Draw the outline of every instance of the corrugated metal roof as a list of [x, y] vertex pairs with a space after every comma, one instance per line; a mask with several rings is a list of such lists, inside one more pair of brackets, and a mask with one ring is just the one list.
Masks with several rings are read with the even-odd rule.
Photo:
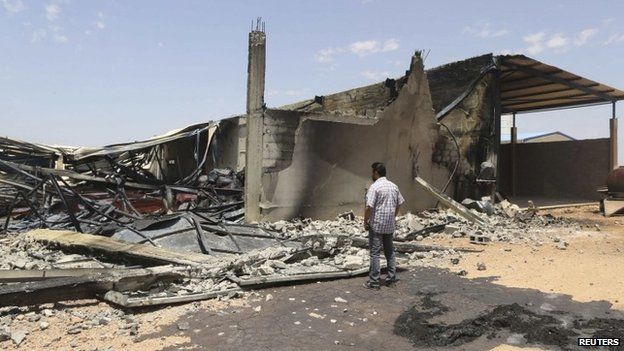
[[502, 113], [522, 112], [591, 105], [595, 104], [608, 103], [624, 99], [624, 91], [619, 90], [546, 64], [523, 55], [497, 56], [500, 69], [500, 89]]

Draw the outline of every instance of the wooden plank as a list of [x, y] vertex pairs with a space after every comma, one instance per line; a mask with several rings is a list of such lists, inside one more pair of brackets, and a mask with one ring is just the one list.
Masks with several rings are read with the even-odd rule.
[[44, 229], [38, 229], [27, 233], [26, 237], [37, 242], [60, 247], [65, 250], [79, 252], [90, 251], [94, 251], [108, 256], [121, 257], [131, 261], [141, 263], [170, 264], [194, 266], [198, 266], [204, 264], [214, 264], [217, 260], [212, 257], [197, 253], [176, 251], [144, 244], [129, 243], [108, 237], [79, 233], [68, 231], [59, 231]]
[[111, 290], [106, 293], [103, 297], [104, 300], [127, 308], [136, 307], [152, 306], [157, 305], [182, 303], [209, 299], [243, 290], [240, 288], [233, 288], [220, 291], [212, 292], [206, 292], [182, 295], [174, 296], [156, 296], [132, 297], [126, 294]]
[[451, 209], [459, 215], [471, 222], [472, 222], [482, 227], [486, 227], [486, 222], [477, 215], [473, 213], [464, 206], [454, 200], [445, 194], [440, 192], [420, 177], [415, 177], [416, 182], [426, 191], [437, 199], [441, 203], [445, 206]]

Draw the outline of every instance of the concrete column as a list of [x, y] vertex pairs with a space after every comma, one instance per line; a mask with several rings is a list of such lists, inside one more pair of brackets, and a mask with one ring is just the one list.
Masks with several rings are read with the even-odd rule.
[[261, 187], [263, 155], [263, 130], [264, 128], [263, 115], [265, 80], [266, 38], [265, 34], [262, 30], [263, 24], [257, 23], [256, 30], [252, 30], [249, 34], [248, 63], [247, 100], [247, 109], [246, 128], [247, 132], [245, 156], [245, 219], [247, 223], [260, 220], [260, 210], [259, 206], [262, 187]]
[[511, 194], [513, 197], [516, 193], [516, 152], [517, 136], [516, 117], [514, 112], [513, 117], [513, 125], [511, 128], [511, 158], [510, 156], [511, 162], [511, 175], [510, 173], [511, 179]]

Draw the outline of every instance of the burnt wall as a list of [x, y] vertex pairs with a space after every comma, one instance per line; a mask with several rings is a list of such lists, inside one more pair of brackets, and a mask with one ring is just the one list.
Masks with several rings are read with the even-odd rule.
[[244, 157], [244, 155], [240, 155], [241, 150], [240, 148], [240, 144], [244, 144], [245, 138], [245, 129], [239, 125], [239, 121], [240, 117], [234, 117], [219, 121], [219, 126], [213, 138], [214, 138], [212, 145], [214, 156], [214, 168], [230, 168], [234, 170], [239, 170], [239, 157]]
[[[601, 198], [596, 191], [597, 188], [605, 186], [606, 177], [609, 171], [609, 138], [598, 139], [518, 144], [516, 146], [516, 196], [541, 196], [545, 197], [596, 200]], [[501, 180], [501, 189], [506, 195], [511, 193], [511, 178], [509, 177], [511, 169], [511, 144], [503, 144], [501, 148], [499, 163], [504, 175]]]
[[[265, 169], [262, 180], [263, 192], [261, 203], [261, 213], [263, 220], [273, 220], [301, 216], [317, 218], [334, 218], [340, 211], [353, 210], [359, 214], [363, 213], [365, 189], [370, 185], [370, 164], [375, 161], [386, 162], [389, 179], [398, 185], [406, 200], [403, 211], [417, 211], [433, 206], [436, 200], [420, 189], [413, 181], [413, 177], [418, 174], [438, 187], [446, 181], [448, 173], [445, 168], [433, 164], [432, 159], [433, 146], [437, 133], [427, 82], [420, 59], [415, 58], [408, 81], [398, 93], [398, 97], [386, 108], [377, 122], [372, 125], [366, 125], [316, 120], [306, 117], [298, 117], [286, 112], [281, 116], [265, 114], [274, 121], [265, 122], [266, 127], [289, 126], [280, 130], [283, 137], [269, 138], [265, 128], [265, 144], [273, 142], [275, 147], [283, 146], [284, 150], [265, 153]], [[290, 132], [294, 131], [294, 146], [290, 163], [286, 167], [289, 141]], [[285, 167], [270, 167], [274, 162]]]
[[[440, 128], [440, 132], [435, 144], [432, 160], [437, 164], [445, 167], [449, 170], [453, 169], [458, 158], [460, 159], [454, 181], [446, 192], [458, 200], [466, 198], [478, 198], [482, 195], [479, 190], [475, 181], [479, 170], [480, 164], [487, 159], [488, 152], [495, 141], [493, 137], [493, 108], [490, 85], [491, 77], [486, 74], [476, 85], [471, 93], [456, 107], [440, 121], [449, 128], [459, 144], [459, 152], [449, 132], [444, 128]], [[434, 109], [438, 112], [452, 102], [466, 90], [472, 81], [478, 78], [483, 68], [488, 66], [492, 61], [492, 55], [484, 55], [432, 69], [427, 71]]]
[[453, 186], [448, 193], [460, 201], [466, 198], [477, 198], [481, 195], [475, 181], [480, 168], [480, 164], [486, 160], [490, 149], [495, 141], [492, 131], [494, 118], [491, 99], [490, 76], [485, 76], [476, 86], [472, 93], [467, 96], [459, 106], [454, 109], [444, 118], [440, 122], [447, 126], [455, 137], [459, 146], [459, 151], [449, 132], [444, 128], [440, 128], [440, 133], [436, 141], [433, 156], [433, 161], [452, 170], [460, 154], [461, 155], [457, 171], [454, 178]]
[[458, 97], [481, 72], [482, 68], [487, 66], [492, 63], [493, 59], [492, 54], [488, 54], [459, 61], [427, 70], [427, 73], [432, 101], [436, 113], [440, 111]]

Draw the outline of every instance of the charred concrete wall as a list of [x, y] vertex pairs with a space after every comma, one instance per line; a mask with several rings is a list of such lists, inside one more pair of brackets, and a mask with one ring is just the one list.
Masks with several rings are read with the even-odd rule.
[[233, 117], [219, 121], [219, 126], [215, 134], [213, 143], [212, 143], [214, 158], [214, 167], [219, 168], [230, 168], [236, 171], [240, 171], [244, 166], [244, 162], [240, 162], [244, 157], [245, 132], [244, 123], [241, 126], [241, 120], [245, 117]]
[[[604, 186], [609, 171], [609, 138], [600, 139], [516, 144], [516, 196], [539, 196], [556, 198], [581, 199], [596, 200], [601, 198], [595, 189]], [[505, 144], [501, 146], [500, 165], [503, 174], [500, 186], [505, 194], [511, 194], [511, 156], [511, 144]]]
[[[474, 90], [456, 107], [441, 120], [451, 131], [456, 138], [459, 145], [459, 153], [450, 133], [445, 129], [441, 127], [439, 136], [435, 142], [433, 157], [434, 162], [452, 171], [459, 157], [459, 165], [451, 187], [447, 192], [456, 199], [461, 200], [467, 197], [476, 198], [480, 196], [475, 180], [481, 163], [487, 159], [488, 151], [491, 147], [493, 142], [493, 124], [494, 120], [490, 84], [491, 79], [489, 75], [485, 75], [475, 86]], [[465, 91], [475, 79], [479, 77], [483, 68], [492, 63], [492, 55], [484, 55], [432, 69], [427, 71], [434, 109], [438, 112], [442, 110]]]
[[[403, 210], [416, 211], [435, 205], [435, 200], [417, 187], [412, 179], [417, 174], [439, 187], [447, 180], [448, 170], [432, 163], [433, 147], [437, 133], [429, 89], [420, 58], [415, 57], [407, 81], [398, 92], [396, 99], [381, 113], [378, 119], [359, 124], [322, 120], [294, 111], [265, 113], [265, 136], [264, 169], [262, 181], [261, 216], [265, 221], [302, 216], [318, 218], [334, 218], [338, 212], [353, 210], [359, 214], [363, 213], [365, 189], [370, 185], [370, 164], [375, 161], [386, 162], [389, 178], [399, 186], [406, 200]], [[352, 101], [359, 101], [356, 96], [351, 96]]]
[[293, 112], [283, 111], [273, 111], [269, 112], [265, 112], [264, 120], [263, 153], [263, 172], [278, 172], [283, 170], [290, 166], [292, 162], [295, 145], [295, 135], [300, 122], [299, 115]]

